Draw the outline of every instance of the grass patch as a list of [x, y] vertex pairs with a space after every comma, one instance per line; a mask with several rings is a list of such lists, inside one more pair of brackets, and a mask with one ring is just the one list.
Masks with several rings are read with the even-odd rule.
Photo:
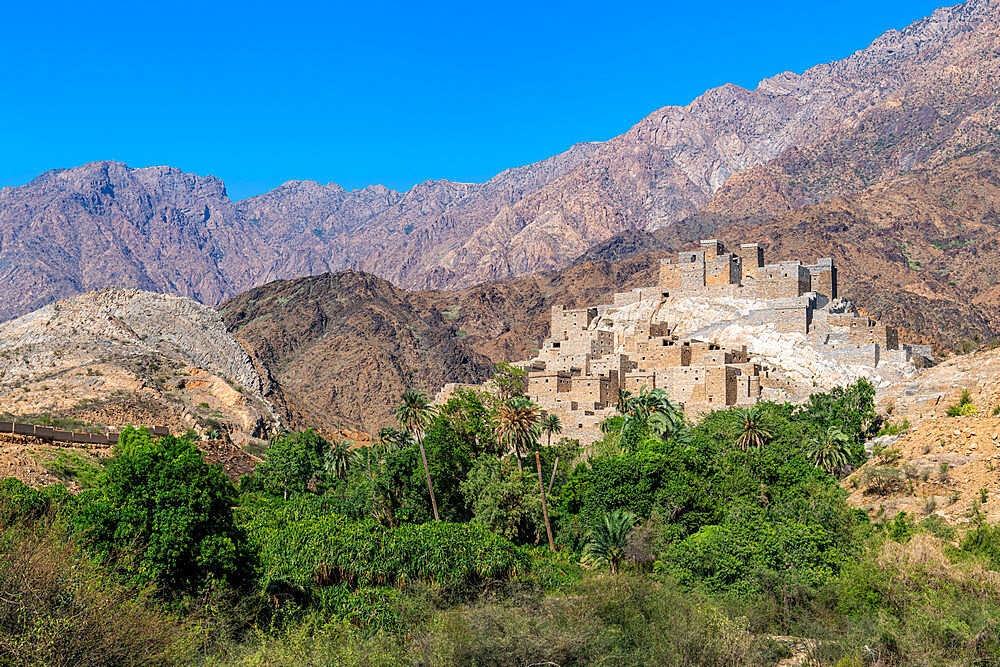
[[88, 457], [82, 456], [76, 452], [59, 451], [53, 459], [43, 460], [41, 462], [48, 472], [64, 482], [75, 482], [80, 488], [93, 488], [97, 486], [99, 477], [103, 468]]

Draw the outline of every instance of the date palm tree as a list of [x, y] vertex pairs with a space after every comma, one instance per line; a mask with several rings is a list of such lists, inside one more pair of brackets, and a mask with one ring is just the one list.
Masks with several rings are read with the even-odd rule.
[[630, 402], [632, 398], [632, 392], [624, 389], [619, 389], [618, 394], [618, 398], [616, 404], [616, 410], [620, 415], [625, 416], [630, 412]]
[[551, 448], [551, 443], [552, 435], [562, 433], [562, 428], [561, 421], [558, 415], [550, 413], [542, 417], [540, 424], [541, 431], [547, 435], [547, 446]]
[[536, 441], [538, 434], [539, 407], [526, 397], [522, 396], [517, 396], [502, 403], [499, 410], [497, 424], [497, 431], [498, 439], [509, 444], [513, 445], [519, 471], [523, 471], [520, 452], [522, 445], [528, 448]]
[[345, 479], [350, 465], [350, 458], [349, 443], [342, 441], [338, 441], [332, 445], [325, 455], [323, 464], [325, 471], [339, 479]]
[[616, 573], [625, 557], [625, 550], [627, 543], [627, 536], [636, 523], [636, 516], [627, 510], [617, 509], [602, 516], [589, 535], [589, 540], [583, 549], [584, 562], [607, 566], [612, 574]]
[[435, 521], [440, 521], [435, 495], [423, 443], [423, 435], [426, 428], [435, 415], [435, 410], [430, 401], [423, 392], [408, 389], [402, 394], [400, 402], [395, 408], [394, 412], [401, 429], [416, 438], [425, 472], [425, 476]]
[[823, 437], [813, 439], [806, 453], [807, 458], [815, 466], [822, 469], [832, 475], [838, 470], [846, 468], [849, 464], [851, 438], [835, 427], [830, 426]]
[[750, 448], [761, 448], [771, 437], [771, 433], [763, 426], [763, 411], [759, 405], [739, 410], [739, 415], [741, 427], [741, 432], [734, 442], [742, 451], [746, 451]]

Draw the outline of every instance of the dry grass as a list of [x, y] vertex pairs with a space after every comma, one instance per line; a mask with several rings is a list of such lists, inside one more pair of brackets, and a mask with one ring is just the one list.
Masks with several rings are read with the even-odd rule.
[[46, 522], [37, 522], [29, 526], [20, 525], [0, 531], [0, 665], [44, 664], [49, 665], [165, 665], [182, 664], [196, 659], [199, 636], [195, 628], [166, 613], [151, 599], [149, 591], [128, 589], [116, 583], [112, 577], [83, 553], [65, 531]]

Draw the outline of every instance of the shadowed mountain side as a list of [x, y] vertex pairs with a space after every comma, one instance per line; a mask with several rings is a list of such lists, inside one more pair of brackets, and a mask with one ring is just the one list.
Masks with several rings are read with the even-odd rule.
[[433, 392], [446, 382], [473, 382], [489, 376], [490, 361], [467, 346], [445, 314], [433, 308], [424, 295], [406, 292], [377, 277], [350, 271], [295, 280], [275, 282], [249, 291], [223, 304], [219, 309], [226, 324], [280, 388], [275, 401], [284, 412], [288, 426], [299, 429], [311, 425], [333, 432], [339, 419], [347, 419], [369, 431], [391, 423], [390, 409], [407, 386]]
[[548, 333], [549, 309], [555, 304], [577, 305], [610, 295], [619, 285], [636, 286], [653, 280], [657, 257], [636, 256], [615, 264], [606, 262], [581, 264], [565, 270], [455, 291], [405, 291], [377, 277], [352, 271], [271, 283], [236, 297], [220, 306], [220, 313], [232, 333], [247, 346], [261, 373], [273, 381], [268, 397], [292, 428], [313, 425], [332, 430], [341, 418], [370, 430], [393, 423], [390, 410], [404, 389], [414, 387], [432, 393], [446, 382], [478, 382], [489, 376], [492, 362], [528, 358]]

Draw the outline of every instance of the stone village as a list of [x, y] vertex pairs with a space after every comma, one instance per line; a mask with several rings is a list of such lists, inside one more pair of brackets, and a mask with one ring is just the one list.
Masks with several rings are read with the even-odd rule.
[[[597, 424], [614, 414], [619, 390], [662, 389], [691, 416], [732, 406], [751, 406], [761, 399], [763, 390], [781, 383], [764, 360], [749, 353], [745, 344], [736, 349], [698, 338], [677, 335], [675, 322], [649, 319], [623, 332], [608, 315], [644, 301], [662, 305], [688, 297], [737, 300], [754, 305], [741, 319], [745, 325], [765, 325], [775, 332], [804, 335], [822, 354], [847, 366], [875, 368], [883, 362], [908, 363], [912, 357], [930, 354], [921, 346], [900, 345], [896, 329], [859, 315], [853, 306], [837, 297], [837, 269], [830, 258], [819, 259], [814, 265], [795, 260], [766, 264], [763, 249], [757, 244], [742, 244], [736, 252], [728, 252], [719, 240], [702, 240], [698, 251], [681, 252], [660, 262], [658, 285], [615, 294], [612, 303], [576, 309], [553, 306], [550, 333], [535, 358], [514, 364], [527, 372], [527, 395], [546, 412], [560, 416], [564, 435], [588, 444], [602, 437]], [[462, 385], [448, 384], [437, 395], [440, 402]]]

